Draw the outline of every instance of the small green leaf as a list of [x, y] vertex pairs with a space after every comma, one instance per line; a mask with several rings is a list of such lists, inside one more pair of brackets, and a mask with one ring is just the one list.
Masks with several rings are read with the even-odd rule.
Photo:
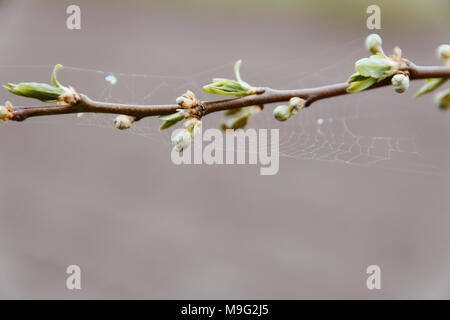
[[184, 115], [180, 112], [178, 112], [173, 114], [161, 116], [157, 117], [162, 120], [163, 120], [163, 122], [159, 129], [162, 130], [166, 129], [171, 127], [180, 121], [184, 119]]
[[56, 102], [59, 96], [65, 93], [65, 90], [45, 83], [26, 82], [26, 83], [13, 84], [11, 83], [6, 86], [3, 86], [4, 88], [14, 94], [25, 97], [37, 99], [44, 102]]
[[62, 86], [57, 79], [57, 71], [63, 67], [61, 64], [56, 64], [54, 68], [52, 73], [51, 80], [52, 84], [56, 87], [58, 88], [62, 87]]
[[366, 79], [369, 78], [358, 73], [355, 73], [349, 77], [347, 81], [349, 83], [355, 82], [357, 81], [361, 81]]
[[414, 97], [418, 97], [425, 94], [433, 91], [439, 87], [447, 81], [447, 78], [429, 78], [425, 80], [425, 84], [418, 90]]
[[354, 93], [362, 91], [368, 88], [377, 82], [377, 79], [370, 77], [364, 80], [352, 82], [351, 85], [345, 90], [349, 93]]
[[241, 77], [240, 74], [240, 67], [242, 63], [242, 60], [241, 59], [237, 61], [234, 66], [234, 71], [236, 79], [239, 82], [243, 82]]
[[226, 129], [234, 129], [232, 130], [243, 129], [247, 125], [249, 117], [250, 117], [251, 113], [246, 113], [242, 115], [234, 118], [229, 119], [224, 123], [223, 124], [223, 128]]
[[243, 108], [236, 108], [234, 109], [229, 109], [224, 112], [225, 117], [226, 116], [229, 116], [234, 115], [242, 111]]

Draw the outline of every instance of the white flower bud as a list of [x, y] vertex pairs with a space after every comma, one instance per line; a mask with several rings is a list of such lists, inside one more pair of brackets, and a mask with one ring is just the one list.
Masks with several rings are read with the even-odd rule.
[[382, 52], [382, 47], [381, 49], [382, 41], [381, 37], [377, 34], [371, 34], [366, 38], [365, 43], [365, 45], [367, 50], [374, 54], [377, 54], [378, 52]]
[[402, 93], [406, 91], [409, 87], [409, 82], [410, 84], [409, 78], [408, 76], [402, 73], [398, 73], [392, 77], [391, 82], [394, 88], [397, 93]]
[[284, 121], [288, 120], [291, 116], [291, 107], [290, 107], [286, 105], [280, 105], [275, 108], [273, 112], [274, 117], [279, 121]]
[[191, 91], [189, 90], [181, 96], [176, 99], [176, 103], [183, 107], [184, 108], [188, 108], [186, 109], [192, 108], [198, 105], [200, 103], [199, 102], [196, 98], [194, 93]]
[[130, 128], [134, 120], [134, 118], [130, 116], [124, 115], [120, 115], [116, 117], [113, 122], [116, 128], [120, 130], [122, 130]]
[[183, 129], [173, 137], [172, 141], [172, 145], [174, 149], [178, 152], [181, 152], [190, 146], [191, 142], [191, 132], [186, 129]]
[[292, 97], [289, 102], [289, 106], [293, 108], [297, 111], [301, 109], [305, 106], [305, 100], [298, 97]]
[[437, 53], [438, 57], [445, 60], [450, 59], [450, 45], [448, 44], [441, 44], [437, 49]]

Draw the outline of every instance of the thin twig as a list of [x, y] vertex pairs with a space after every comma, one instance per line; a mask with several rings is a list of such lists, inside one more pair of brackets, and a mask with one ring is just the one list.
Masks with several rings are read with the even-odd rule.
[[[95, 101], [80, 93], [80, 101], [75, 105], [60, 106], [56, 105], [49, 106], [27, 107], [14, 107], [14, 115], [11, 120], [18, 121], [22, 121], [28, 118], [42, 116], [59, 115], [77, 113], [98, 113], [121, 114], [134, 117], [136, 121], [149, 116], [165, 115], [175, 113], [181, 106], [177, 104], [163, 105], [144, 105], [118, 104]], [[309, 106], [314, 102], [318, 100], [347, 94], [348, 83], [340, 83], [318, 87], [305, 89], [283, 90], [278, 90], [265, 87], [263, 93], [255, 94], [231, 99], [203, 102], [204, 110], [205, 114], [231, 109], [255, 105], [262, 105], [277, 102], [287, 101], [293, 97], [299, 97], [306, 100], [305, 106]], [[417, 66], [410, 62], [407, 67], [400, 71], [408, 72], [411, 80], [431, 78], [450, 78], [450, 66]], [[390, 78], [387, 78], [367, 89], [377, 88], [390, 85]]]

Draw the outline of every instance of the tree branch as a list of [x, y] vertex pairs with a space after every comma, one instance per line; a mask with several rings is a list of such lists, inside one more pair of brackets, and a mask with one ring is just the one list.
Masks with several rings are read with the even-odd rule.
[[[18, 121], [22, 121], [28, 118], [42, 116], [59, 115], [77, 113], [105, 113], [126, 115], [131, 116], [137, 121], [145, 117], [171, 114], [176, 112], [181, 108], [179, 104], [161, 105], [143, 105], [119, 104], [95, 101], [80, 93], [80, 101], [74, 105], [61, 106], [55, 105], [49, 106], [27, 107], [14, 107], [14, 114], [11, 120]], [[262, 88], [263, 93], [254, 94], [225, 100], [209, 101], [202, 102], [204, 110], [202, 110], [205, 115], [215, 112], [249, 106], [256, 105], [262, 105], [277, 102], [287, 101], [293, 97], [299, 97], [306, 100], [305, 106], [309, 106], [318, 100], [348, 94], [346, 90], [349, 86], [347, 82], [312, 88], [289, 90], [279, 90], [268, 88]], [[430, 78], [450, 78], [450, 66], [417, 66], [409, 61], [406, 67], [400, 70], [409, 74], [410, 79], [414, 80]], [[391, 84], [389, 77], [365, 90], [386, 86]]]

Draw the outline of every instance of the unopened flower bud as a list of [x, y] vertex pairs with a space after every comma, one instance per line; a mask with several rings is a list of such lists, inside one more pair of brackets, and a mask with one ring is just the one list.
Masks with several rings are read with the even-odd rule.
[[301, 109], [305, 106], [305, 100], [298, 97], [294, 97], [290, 99], [289, 104], [290, 107], [295, 108], [296, 112], [297, 111]]
[[134, 118], [130, 116], [124, 115], [120, 115], [116, 117], [113, 122], [116, 128], [120, 130], [122, 130], [127, 129], [131, 127], [134, 120]]
[[450, 45], [448, 44], [441, 44], [437, 49], [437, 53], [438, 57], [445, 60], [450, 59]]
[[5, 122], [12, 119], [14, 115], [13, 110], [12, 104], [9, 101], [5, 103], [5, 106], [0, 106], [0, 122]]
[[291, 109], [289, 106], [285, 105], [280, 105], [275, 108], [273, 112], [274, 117], [279, 121], [284, 121], [288, 120], [291, 116]]
[[186, 129], [183, 129], [175, 135], [172, 139], [172, 145], [175, 151], [180, 152], [181, 152], [190, 146], [191, 142], [191, 132]]
[[195, 107], [199, 104], [199, 102], [196, 98], [194, 93], [191, 91], [189, 90], [181, 96], [176, 99], [176, 103], [183, 107], [183, 108], [187, 108], [187, 109]]
[[374, 54], [377, 54], [378, 52], [382, 52], [382, 47], [381, 49], [382, 41], [381, 37], [377, 34], [371, 34], [366, 38], [365, 45], [367, 50]]
[[402, 73], [398, 73], [400, 74], [397, 74], [392, 77], [391, 82], [394, 88], [397, 93], [402, 93], [406, 91], [409, 87], [409, 82], [410, 84], [409, 78], [408, 76]]
[[448, 110], [450, 107], [450, 89], [448, 89], [438, 93], [435, 97], [435, 101], [438, 105], [441, 110]]

